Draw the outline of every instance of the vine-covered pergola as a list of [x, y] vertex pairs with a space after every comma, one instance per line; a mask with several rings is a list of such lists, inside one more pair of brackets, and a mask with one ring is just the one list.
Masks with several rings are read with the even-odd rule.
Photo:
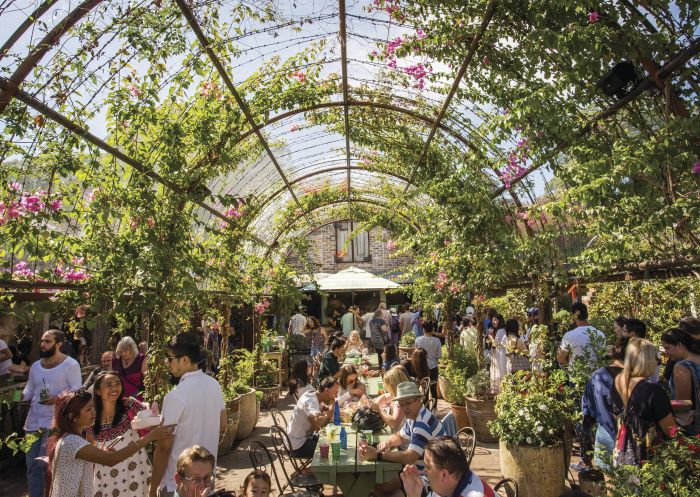
[[3, 139], [0, 151], [0, 226], [4, 289], [65, 290], [60, 297], [93, 313], [151, 309], [156, 330], [172, 332], [176, 321], [186, 319], [193, 305], [216, 295], [238, 303], [259, 304], [271, 296], [293, 292], [295, 271], [284, 263], [290, 251], [304, 251], [306, 234], [328, 222], [352, 220], [360, 230], [382, 225], [393, 234], [387, 248], [416, 260], [409, 269], [415, 296], [433, 299], [520, 286], [560, 286], [572, 281], [700, 275], [700, 176], [698, 39], [700, 7], [696, 2], [575, 2], [502, 0], [318, 2], [41, 0], [0, 2], [4, 33], [0, 55], [0, 113]]

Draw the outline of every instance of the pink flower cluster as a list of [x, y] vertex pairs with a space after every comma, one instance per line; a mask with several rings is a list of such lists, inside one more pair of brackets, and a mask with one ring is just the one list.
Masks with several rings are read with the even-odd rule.
[[75, 310], [75, 316], [79, 319], [81, 319], [85, 317], [88, 306], [84, 304], [78, 306]]
[[142, 95], [142, 91], [135, 85], [131, 85], [129, 88], [129, 90], [130, 94], [134, 97], [139, 97]]
[[59, 211], [62, 206], [62, 200], [58, 194], [50, 194], [45, 190], [40, 190], [34, 193], [25, 192], [21, 192], [21, 185], [17, 182], [9, 184], [9, 190], [20, 194], [18, 200], [0, 201], [0, 226], [5, 225], [8, 221], [22, 217], [26, 217], [37, 214], [43, 211], [47, 211], [51, 213]]
[[299, 83], [304, 83], [306, 78], [306, 76], [304, 72], [300, 71], [297, 71], [290, 73], [289, 77], [295, 78], [297, 79]]
[[295, 124], [290, 127], [290, 132], [295, 132], [299, 130], [300, 128], [300, 126], [296, 124]]
[[437, 276], [437, 280], [434, 285], [434, 288], [439, 291], [447, 288], [449, 292], [453, 294], [453, 295], [458, 293], [466, 288], [464, 284], [458, 284], [455, 282], [450, 282], [447, 275], [444, 270], [440, 270]]
[[[244, 202], [242, 199], [238, 199], [238, 203], [237, 207], [231, 208], [225, 211], [224, 215], [229, 218], [240, 219], [244, 214], [243, 208], [244, 206]], [[220, 228], [224, 229], [230, 226], [230, 222], [221, 220], [220, 224]]]
[[13, 272], [15, 274], [31, 280], [35, 277], [34, 271], [30, 269], [28, 264], [24, 261], [20, 261], [15, 264]]
[[367, 10], [368, 12], [379, 11], [384, 11], [391, 16], [393, 15], [401, 20], [406, 18], [401, 14], [400, 9], [399, 0], [374, 0], [373, 5], [368, 7]]
[[428, 66], [429, 67], [424, 66], [421, 62], [417, 64], [413, 65], [402, 69], [403, 72], [413, 77], [417, 80], [415, 87], [419, 89], [423, 89], [425, 85], [425, 78], [428, 74], [432, 72], [432, 67]]
[[395, 241], [393, 240], [388, 240], [386, 244], [386, 249], [391, 252], [395, 251], [397, 249], [397, 245]]
[[220, 101], [223, 97], [223, 95], [218, 84], [215, 82], [207, 81], [202, 84], [202, 88], [200, 91], [200, 95], [205, 98], [213, 97]]
[[263, 298], [262, 302], [257, 302], [259, 303], [254, 304], [254, 311], [258, 314], [262, 315], [266, 312], [270, 304], [267, 298]]
[[597, 11], [591, 11], [588, 15], [588, 22], [592, 24], [593, 23], [597, 23], [599, 20], [600, 15], [599, 14]]
[[527, 159], [526, 151], [528, 147], [526, 140], [520, 139], [517, 143], [517, 150], [511, 151], [508, 155], [508, 163], [504, 169], [498, 171], [501, 179], [504, 184], [506, 189], [510, 189], [512, 185], [512, 181], [524, 174], [527, 170], [525, 166]]
[[435, 284], [434, 283], [434, 288], [437, 290], [441, 290], [446, 286], [448, 282], [448, 278], [444, 270], [440, 270], [438, 273], [437, 280]]
[[697, 161], [693, 166], [692, 172], [694, 173], [692, 174], [700, 174], [700, 161]]

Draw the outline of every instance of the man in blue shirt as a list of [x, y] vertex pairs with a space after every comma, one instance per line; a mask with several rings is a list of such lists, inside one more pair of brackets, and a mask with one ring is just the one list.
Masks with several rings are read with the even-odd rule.
[[416, 308], [416, 312], [413, 313], [412, 322], [412, 330], [416, 337], [419, 337], [423, 335], [423, 323], [424, 321], [423, 316], [422, 305], [418, 305]]
[[[400, 383], [397, 387], [397, 394], [395, 399], [406, 420], [400, 432], [396, 433], [386, 440], [379, 443], [376, 449], [368, 445], [361, 453], [369, 461], [384, 461], [397, 462], [405, 465], [415, 465], [421, 472], [424, 468], [422, 458], [427, 443], [434, 438], [446, 435], [442, 424], [421, 402], [421, 395], [415, 383], [409, 381]], [[388, 482], [376, 485], [374, 492], [381, 495], [393, 495], [401, 489], [401, 480], [397, 477]], [[406, 442], [408, 446], [406, 450], [389, 451], [393, 447], [399, 447]]]

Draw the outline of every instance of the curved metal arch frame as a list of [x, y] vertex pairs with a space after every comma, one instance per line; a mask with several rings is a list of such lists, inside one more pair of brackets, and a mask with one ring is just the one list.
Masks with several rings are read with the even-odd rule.
[[[276, 234], [265, 253], [265, 257], [269, 257], [271, 250], [276, 250], [280, 239], [283, 235], [289, 232], [296, 222], [296, 220], [295, 221], [287, 225]], [[351, 198], [349, 202], [356, 203], [373, 205], [385, 209], [389, 207], [387, 204], [371, 199], [355, 198]], [[335, 201], [324, 203], [306, 211], [307, 216], [317, 210], [331, 206], [346, 204], [348, 200], [335, 200]], [[396, 211], [396, 214], [404, 219], [416, 232], [421, 232], [420, 227], [413, 223], [413, 221], [404, 213]], [[304, 216], [297, 219], [297, 220], [302, 219], [306, 216]]]

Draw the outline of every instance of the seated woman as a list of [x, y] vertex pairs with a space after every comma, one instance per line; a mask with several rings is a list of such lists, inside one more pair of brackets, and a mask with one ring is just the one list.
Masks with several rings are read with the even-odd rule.
[[335, 339], [331, 344], [330, 349], [324, 354], [319, 374], [319, 381], [321, 381], [329, 376], [337, 379], [340, 374], [340, 365], [339, 363], [344, 354], [344, 349], [345, 345], [343, 341], [339, 339]]
[[[383, 378], [383, 383], [386, 393], [374, 399], [371, 408], [380, 414], [383, 419], [393, 432], [397, 432], [403, 424], [404, 420], [404, 416], [401, 410], [395, 405], [394, 400], [397, 390], [399, 384], [410, 380], [405, 368], [399, 365], [396, 365], [386, 372]], [[383, 410], [386, 408], [390, 408], [388, 413]]]
[[350, 402], [354, 402], [360, 399], [365, 393], [365, 385], [364, 385], [358, 381], [358, 373], [353, 365], [345, 365], [340, 368], [339, 384], [340, 386], [338, 393], [338, 403], [341, 408]]
[[346, 353], [353, 352], [360, 354], [362, 354], [364, 350], [364, 345], [361, 339], [359, 331], [353, 330], [350, 334], [348, 340], [346, 344]]
[[386, 372], [394, 366], [400, 363], [398, 356], [398, 347], [394, 344], [388, 344], [384, 349], [382, 353], [382, 369]]
[[297, 399], [307, 391], [313, 389], [310, 378], [311, 367], [305, 359], [301, 359], [294, 364], [292, 371], [292, 376], [289, 382], [289, 393]]

